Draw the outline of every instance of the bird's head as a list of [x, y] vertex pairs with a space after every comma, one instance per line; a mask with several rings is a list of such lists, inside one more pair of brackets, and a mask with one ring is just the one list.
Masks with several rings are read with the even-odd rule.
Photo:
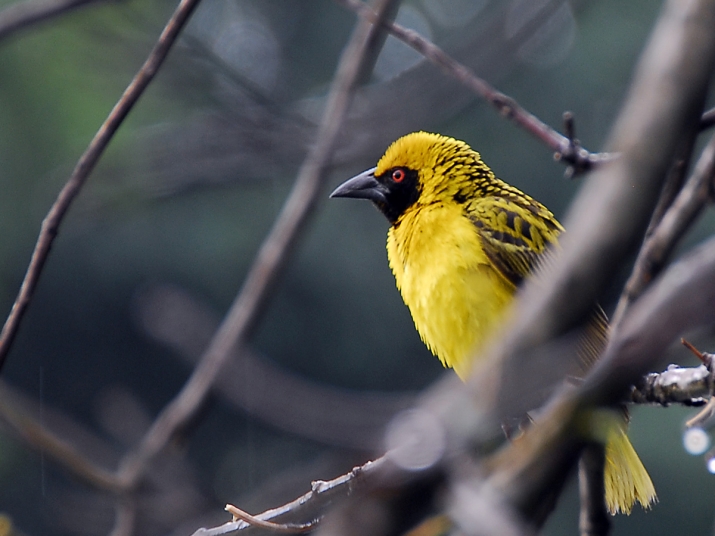
[[391, 144], [376, 166], [346, 181], [333, 191], [330, 197], [348, 197], [369, 199], [375, 204], [391, 223], [395, 223], [408, 209], [416, 205], [425, 205], [436, 202], [459, 202], [466, 188], [471, 191], [476, 187], [475, 179], [494, 177], [489, 169], [481, 160], [480, 155], [465, 143], [446, 136], [423, 132], [415, 132], [402, 137]]

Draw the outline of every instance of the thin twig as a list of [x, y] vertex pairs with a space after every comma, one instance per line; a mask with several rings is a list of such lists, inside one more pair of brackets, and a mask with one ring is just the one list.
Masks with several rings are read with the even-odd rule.
[[250, 525], [267, 529], [273, 532], [292, 534], [301, 534], [312, 530], [318, 526], [320, 520], [316, 519], [310, 522], [301, 524], [289, 523], [282, 524], [263, 520], [244, 511], [231, 504], [226, 504], [225, 510], [234, 516], [234, 522], [238, 520], [244, 521]]
[[709, 200], [712, 180], [715, 175], [715, 136], [713, 136], [703, 151], [692, 174], [656, 228], [644, 243], [639, 253], [631, 275], [626, 284], [613, 316], [612, 325], [617, 326], [629, 305], [642, 293], [645, 288], [661, 270], [676, 244]]
[[74, 475], [80, 479], [98, 489], [116, 493], [121, 491], [120, 485], [114, 474], [95, 464], [84, 454], [76, 450], [72, 445], [43, 426], [29, 415], [17, 402], [11, 391], [0, 381], [0, 415], [5, 423], [28, 445], [35, 449], [44, 453], [47, 457], [55, 460]]
[[[357, 486], [362, 485], [366, 480], [375, 475], [384, 467], [387, 462], [386, 456], [373, 461], [369, 461], [363, 465], [354, 468], [349, 472], [329, 481], [313, 481], [311, 491], [281, 506], [266, 511], [251, 517], [265, 521], [273, 520], [289, 516], [293, 519], [302, 516], [303, 518], [314, 515], [339, 498], [349, 496]], [[252, 525], [245, 521], [233, 521], [211, 529], [200, 528], [192, 536], [212, 536], [228, 534], [248, 529]]]
[[65, 215], [117, 130], [156, 74], [190, 15], [200, 0], [182, 0], [162, 32], [157, 42], [148, 57], [106, 119], [79, 160], [71, 175], [42, 223], [41, 230], [29, 265], [18, 295], [11, 311], [0, 334], [0, 371], [4, 364], [24, 315], [30, 303], [40, 276], [61, 223]]
[[[573, 113], [569, 111], [567, 111], [562, 114], [564, 125], [565, 137], [569, 140], [569, 154], [576, 154], [581, 150], [580, 141], [576, 138], [575, 127], [575, 119]], [[584, 170], [574, 165], [568, 165], [564, 175], [567, 179], [571, 179]], [[564, 157], [559, 153], [555, 153], [556, 160], [560, 160]]]
[[704, 353], [697, 349], [694, 345], [684, 338], [681, 338], [681, 344], [693, 353], [699, 360], [705, 364], [707, 364], [706, 357]]
[[689, 419], [685, 422], [685, 427], [688, 428], [696, 427], [701, 427], [705, 425], [709, 421], [710, 421], [715, 413], [715, 397], [711, 397], [707, 404], [693, 417]]
[[[119, 476], [128, 488], [136, 485], [148, 461], [164, 448], [177, 431], [184, 427], [200, 409], [225, 361], [246, 339], [256, 323], [274, 283], [282, 271], [313, 209], [325, 178], [340, 127], [352, 98], [356, 78], [361, 70], [367, 42], [374, 31], [373, 26], [366, 21], [361, 21], [356, 27], [352, 37], [342, 56], [329, 96], [326, 111], [319, 129], [318, 138], [311, 152], [304, 162], [294, 186], [279, 216], [257, 255], [241, 290], [190, 378], [177, 395], [160, 413], [136, 450], [127, 455], [120, 466]], [[384, 13], [394, 0], [380, 0], [379, 12]]]
[[498, 91], [487, 82], [473, 73], [469, 68], [455, 60], [436, 45], [415, 32], [396, 23], [378, 22], [374, 10], [359, 0], [336, 0], [342, 5], [375, 24], [382, 24], [392, 35], [417, 51], [448, 74], [455, 78], [493, 106], [499, 113], [513, 121], [553, 150], [560, 159], [572, 165], [579, 171], [587, 170], [605, 162], [613, 160], [615, 155], [607, 153], [591, 153], [582, 147], [572, 145], [571, 141], [530, 113], [512, 98]]
[[22, 2], [18, 2], [7, 7], [0, 11], [0, 40], [8, 37], [18, 31], [32, 25], [54, 17], [62, 15], [88, 4], [97, 2], [99, 0], [27, 0]]

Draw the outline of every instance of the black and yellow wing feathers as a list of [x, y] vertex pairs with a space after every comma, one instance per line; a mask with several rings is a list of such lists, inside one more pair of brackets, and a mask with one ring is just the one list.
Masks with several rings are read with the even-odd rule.
[[523, 203], [503, 197], [488, 197], [476, 200], [472, 203], [464, 206], [466, 214], [478, 230], [485, 253], [494, 266], [514, 287], [518, 287], [522, 281], [548, 258], [549, 252], [557, 243], [557, 236], [563, 229], [548, 210], [526, 198]]

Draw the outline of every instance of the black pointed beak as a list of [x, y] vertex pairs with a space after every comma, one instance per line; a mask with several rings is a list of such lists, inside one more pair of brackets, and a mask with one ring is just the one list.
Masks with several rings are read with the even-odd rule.
[[330, 194], [330, 198], [343, 197], [368, 199], [374, 202], [382, 204], [386, 204], [388, 191], [375, 177], [374, 173], [376, 168], [371, 168], [359, 174], [343, 183], [339, 186]]

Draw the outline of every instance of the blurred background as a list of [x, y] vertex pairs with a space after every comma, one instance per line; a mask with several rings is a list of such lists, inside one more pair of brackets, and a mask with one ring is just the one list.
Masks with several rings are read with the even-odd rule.
[[[154, 417], [177, 392], [242, 284], [245, 273], [283, 202], [315, 135], [338, 58], [352, 31], [355, 16], [329, 0], [208, 0], [200, 5], [167, 62], [118, 133], [64, 223], [2, 377], [4, 397], [110, 470], [139, 439]], [[436, 131], [468, 141], [498, 175], [537, 198], [562, 217], [580, 182], [563, 179], [563, 166], [553, 161], [551, 152], [404, 45], [389, 37], [370, 77], [358, 91], [342, 131], [328, 186], [284, 277], [277, 286], [248, 351], [229, 365], [204, 412], [151, 470], [151, 486], [142, 491], [136, 534], [188, 535], [201, 526], [213, 526], [229, 520], [222, 507], [229, 501], [255, 514], [308, 492], [312, 480], [333, 478], [381, 452], [382, 427], [422, 389], [446, 372], [423, 346], [394, 285], [385, 254], [386, 221], [370, 204], [327, 199], [330, 187], [373, 165], [392, 140], [415, 129]], [[67, 15], [36, 25], [0, 41], [0, 311], [3, 318], [11, 308], [45, 214], [83, 150], [148, 53], [177, 2], [165, 0], [95, 1]], [[577, 137], [592, 151], [600, 149], [626, 90], [635, 62], [660, 8], [659, 2], [604, 0], [404, 0], [396, 20], [422, 33], [558, 130], [565, 110], [575, 113]], [[0, 423], [0, 524], [11, 522], [17, 535], [107, 535], [114, 523], [114, 503]], [[688, 456], [681, 446], [682, 421], [694, 411], [680, 408], [635, 408], [630, 435], [660, 494], [654, 510], [615, 518], [615, 534], [713, 534], [715, 477], [707, 472], [703, 458]], [[575, 534], [579, 512], [574, 482], [544, 532], [550, 535]], [[688, 236], [684, 250], [713, 232], [715, 220], [708, 212]], [[662, 363], [695, 364], [689, 352], [674, 347]], [[705, 351], [715, 347], [711, 332], [689, 335]], [[613, 282], [614, 301], [622, 282]]]

